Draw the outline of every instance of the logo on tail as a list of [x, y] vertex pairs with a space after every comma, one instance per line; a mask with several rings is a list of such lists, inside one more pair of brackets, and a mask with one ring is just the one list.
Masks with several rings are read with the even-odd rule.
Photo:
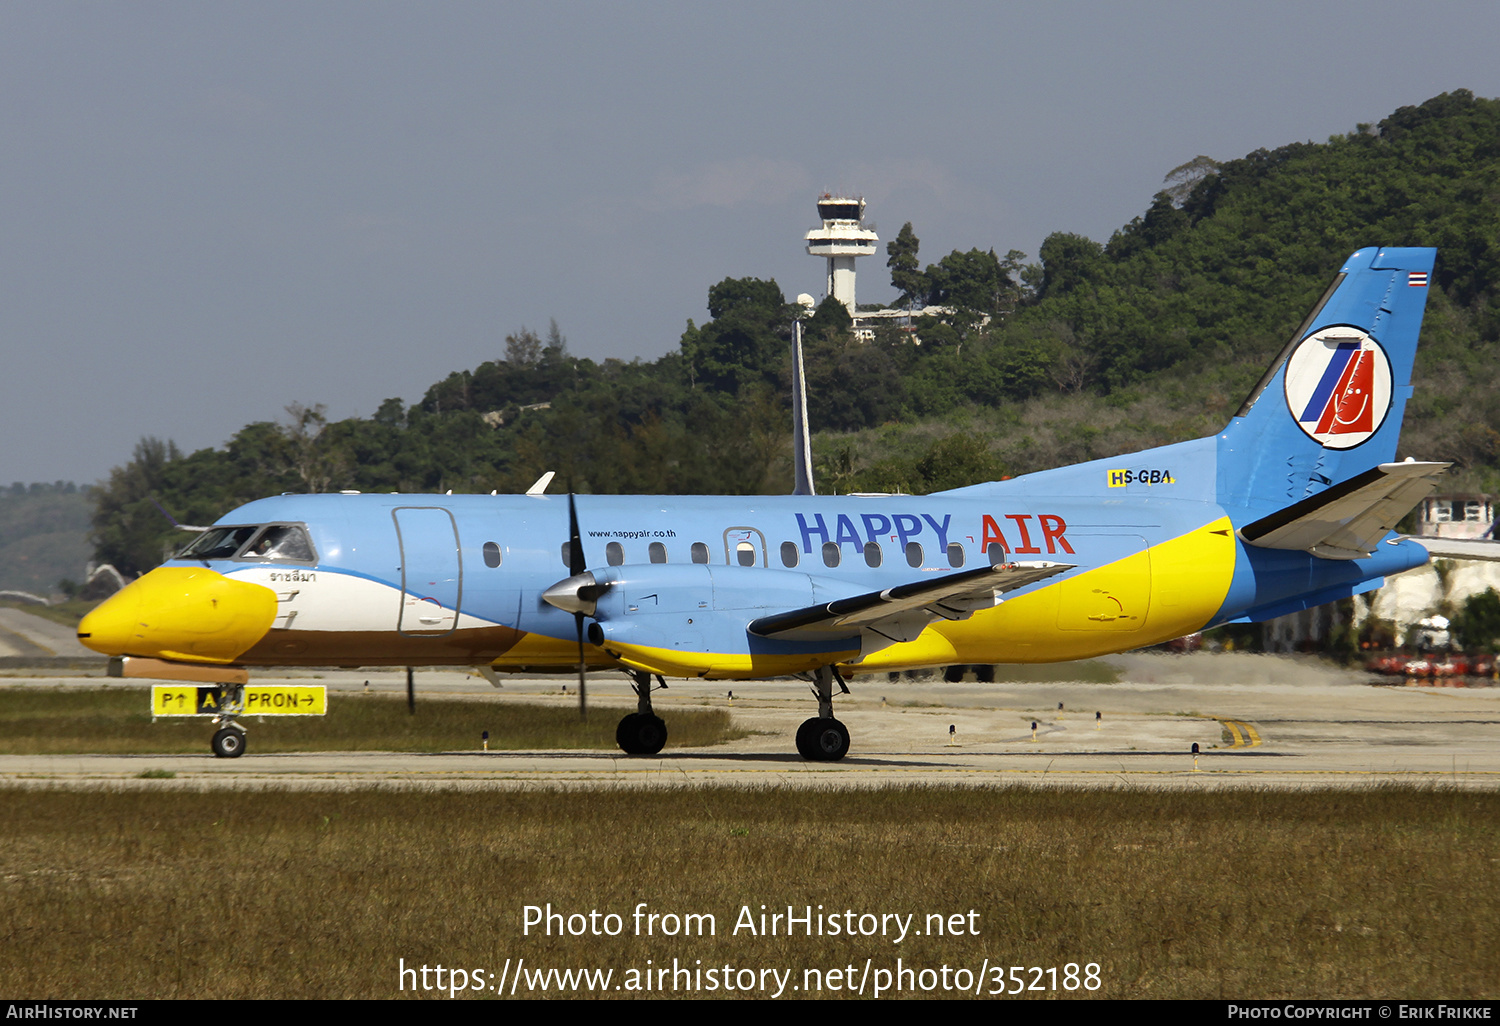
[[1390, 362], [1381, 346], [1363, 330], [1347, 326], [1327, 327], [1303, 340], [1288, 359], [1285, 376], [1285, 390], [1288, 409], [1304, 432], [1327, 449], [1350, 449], [1364, 442], [1380, 428], [1390, 408], [1392, 396], [1392, 372]]

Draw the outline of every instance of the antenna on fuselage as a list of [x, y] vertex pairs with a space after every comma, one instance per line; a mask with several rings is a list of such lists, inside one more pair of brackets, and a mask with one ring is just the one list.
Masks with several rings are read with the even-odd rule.
[[815, 495], [810, 448], [810, 435], [808, 421], [805, 374], [802, 341], [802, 324], [799, 319], [794, 322], [792, 395], [793, 405], [794, 489], [794, 495]]

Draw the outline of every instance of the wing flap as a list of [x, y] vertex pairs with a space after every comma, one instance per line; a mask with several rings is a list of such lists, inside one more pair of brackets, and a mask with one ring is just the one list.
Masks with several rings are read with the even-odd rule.
[[909, 640], [936, 619], [965, 619], [975, 611], [996, 605], [1000, 595], [1071, 570], [1075, 565], [1049, 562], [1003, 563], [945, 575], [760, 618], [749, 624], [749, 631], [758, 636], [777, 639], [820, 640], [847, 637], [868, 629], [894, 640]]
[[1241, 528], [1238, 534], [1248, 544], [1266, 548], [1306, 551], [1321, 558], [1347, 560], [1368, 557], [1381, 540], [1394, 529], [1396, 523], [1432, 491], [1449, 463], [1409, 462], [1383, 464]]

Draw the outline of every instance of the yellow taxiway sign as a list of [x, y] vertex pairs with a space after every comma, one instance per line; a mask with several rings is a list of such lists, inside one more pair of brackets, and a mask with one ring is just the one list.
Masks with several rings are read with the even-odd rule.
[[152, 689], [152, 717], [171, 716], [223, 716], [228, 714], [249, 716], [272, 715], [323, 715], [327, 712], [326, 686], [276, 685], [247, 685], [242, 688], [241, 704], [236, 705], [233, 687], [217, 686], [190, 686], [157, 684]]

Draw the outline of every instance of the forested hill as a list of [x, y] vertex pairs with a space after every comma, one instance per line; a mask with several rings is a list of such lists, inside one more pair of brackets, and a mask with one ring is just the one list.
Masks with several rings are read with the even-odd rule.
[[18, 590], [46, 597], [60, 588], [71, 592], [82, 581], [90, 552], [86, 540], [91, 510], [87, 497], [73, 482], [58, 481], [54, 483], [15, 484], [0, 488], [0, 590]]
[[[909, 225], [887, 247], [893, 284], [909, 301], [942, 303], [953, 312], [916, 321], [914, 335], [894, 327], [859, 345], [840, 306], [826, 302], [806, 324], [810, 397], [820, 489], [928, 491], [1206, 434], [1220, 428], [1351, 252], [1367, 245], [1434, 245], [1439, 253], [1403, 447], [1423, 458], [1455, 460], [1458, 487], [1493, 489], [1500, 480], [1500, 393], [1494, 388], [1500, 345], [1500, 103], [1457, 90], [1322, 143], [1297, 143], [1223, 162], [1200, 156], [1175, 168], [1142, 214], [1104, 243], [1060, 232], [1046, 239], [1036, 261], [975, 246], [921, 267], [917, 230]], [[208, 523], [241, 501], [286, 490], [521, 491], [547, 469], [591, 492], [744, 493], [789, 491], [788, 344], [795, 315], [774, 280], [725, 279], [709, 291], [707, 322], [688, 322], [677, 350], [652, 363], [576, 359], [555, 323], [545, 337], [522, 328], [496, 344], [495, 359], [437, 382], [417, 405], [389, 399], [371, 418], [327, 423], [319, 408], [290, 407], [290, 423], [248, 425], [222, 448], [182, 455], [170, 444], [147, 438], [96, 494], [95, 537], [98, 556], [132, 573], [156, 564], [173, 534], [152, 499], [185, 523]]]

